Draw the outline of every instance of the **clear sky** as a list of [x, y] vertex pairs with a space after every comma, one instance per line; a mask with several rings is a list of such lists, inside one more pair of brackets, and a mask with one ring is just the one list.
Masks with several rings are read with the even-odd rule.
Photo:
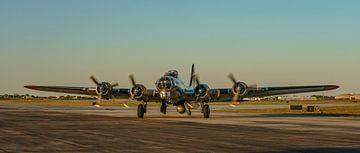
[[139, 83], [144, 83], [148, 88], [153, 87], [157, 78], [169, 69], [177, 69], [184, 81], [188, 83], [191, 64], [195, 63], [202, 82], [207, 83], [212, 87], [230, 87], [231, 83], [226, 76], [231, 72], [240, 80], [261, 86], [329, 84], [336, 84], [342, 87], [336, 91], [325, 94], [352, 93], [360, 93], [360, 0], [301, 0], [296, 1], [284, 0], [195, 0], [89, 0], [0, 0], [0, 94], [11, 93], [28, 93], [40, 95], [44, 92], [29, 91], [21, 86], [30, 84], [43, 85], [93, 86], [88, 77], [93, 74], [100, 80], [119, 82], [122, 87], [130, 87], [128, 75], [133, 73]]

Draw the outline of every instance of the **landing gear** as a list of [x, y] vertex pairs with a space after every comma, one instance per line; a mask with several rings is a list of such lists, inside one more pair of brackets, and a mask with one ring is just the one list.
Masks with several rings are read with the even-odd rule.
[[205, 104], [202, 110], [203, 112], [204, 119], [205, 118], [209, 118], [210, 116], [210, 109], [208, 104]]
[[189, 108], [186, 112], [187, 115], [191, 116], [191, 110]]
[[200, 103], [201, 109], [201, 113], [204, 113], [204, 103], [202, 103], [204, 102]]
[[160, 112], [164, 114], [166, 114], [167, 106], [167, 104], [163, 102], [160, 108]]
[[189, 109], [191, 109], [189, 105], [187, 104], [189, 103], [185, 103], [184, 105], [185, 111], [187, 115], [191, 116], [191, 110]]
[[143, 104], [139, 104], [138, 106], [137, 113], [137, 117], [139, 118], [143, 118], [144, 116], [144, 112], [145, 114], [146, 110]]

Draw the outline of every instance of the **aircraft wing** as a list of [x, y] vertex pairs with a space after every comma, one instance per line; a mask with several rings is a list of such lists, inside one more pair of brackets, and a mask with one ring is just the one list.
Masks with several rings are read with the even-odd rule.
[[333, 85], [317, 85], [313, 86], [294, 86], [276, 87], [262, 87], [258, 88], [250, 89], [247, 97], [256, 97], [271, 96], [275, 95], [292, 94], [300, 93], [313, 92], [324, 91], [331, 90], [339, 88], [339, 86]]
[[[26, 88], [33, 90], [43, 91], [50, 92], [66, 93], [71, 94], [87, 95], [92, 96], [98, 96], [98, 94], [96, 90], [96, 87], [79, 87], [59, 86], [35, 86], [31, 85], [29, 86], [23, 86]], [[102, 98], [111, 99], [109, 98], [124, 99], [128, 99], [131, 97], [130, 90], [129, 88], [112, 88], [107, 95], [102, 95]], [[151, 94], [150, 94], [146, 96], [147, 100], [158, 100], [158, 99], [155, 94], [154, 96], [152, 93], [155, 93], [157, 91], [153, 89], [148, 89], [147, 92]]]
[[[336, 85], [315, 85], [313, 86], [293, 86], [273, 87], [262, 87], [252, 88], [248, 89], [248, 93], [241, 98], [261, 97], [278, 95], [291, 94], [302, 93], [311, 92], [326, 91], [336, 89], [340, 87]], [[212, 96], [213, 100], [227, 101], [232, 100], [233, 92], [232, 93], [232, 88], [223, 88], [221, 89], [211, 89]]]
[[26, 88], [33, 90], [43, 91], [52, 92], [66, 93], [71, 94], [77, 94], [84, 95], [97, 96], [96, 89], [97, 88], [91, 87], [77, 87], [59, 86], [36, 86], [30, 85], [28, 86], [23, 86]]

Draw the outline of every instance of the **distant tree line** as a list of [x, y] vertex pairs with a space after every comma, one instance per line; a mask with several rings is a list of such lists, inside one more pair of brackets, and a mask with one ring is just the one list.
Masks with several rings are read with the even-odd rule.
[[333, 100], [336, 98], [334, 96], [330, 96], [320, 95], [313, 95], [310, 97], [314, 97], [318, 100]]

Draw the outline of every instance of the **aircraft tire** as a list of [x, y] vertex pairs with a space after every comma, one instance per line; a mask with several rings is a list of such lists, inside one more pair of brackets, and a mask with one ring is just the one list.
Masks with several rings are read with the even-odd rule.
[[205, 104], [207, 105], [204, 105], [203, 110], [203, 114], [204, 118], [209, 118], [210, 116], [210, 110], [209, 105]]
[[166, 114], [167, 108], [166, 104], [164, 103], [162, 103], [160, 110], [161, 113]]
[[144, 116], [145, 110], [143, 104], [139, 104], [138, 106], [137, 113], [137, 117], [139, 118], [143, 118]]

